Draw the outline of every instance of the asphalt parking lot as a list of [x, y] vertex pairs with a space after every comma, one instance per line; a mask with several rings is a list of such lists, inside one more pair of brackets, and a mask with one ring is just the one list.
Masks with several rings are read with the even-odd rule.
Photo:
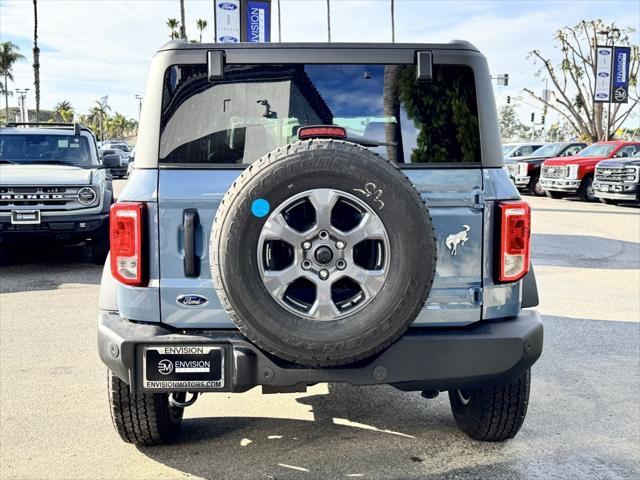
[[184, 434], [177, 445], [140, 449], [121, 442], [110, 423], [106, 394], [106, 370], [97, 357], [95, 326], [101, 268], [92, 265], [82, 249], [1, 252], [0, 283], [0, 478], [13, 479], [273, 478], [499, 478], [514, 479], [595, 478], [623, 479], [640, 477], [640, 209], [532, 197], [534, 258], [545, 325], [545, 351], [535, 366], [529, 411], [523, 428], [515, 439], [498, 445], [471, 441], [456, 428], [445, 394], [427, 401], [417, 393], [402, 393], [390, 387], [355, 388], [347, 385], [317, 385], [304, 394], [261, 395], [257, 389], [240, 395], [208, 394], [185, 412]]

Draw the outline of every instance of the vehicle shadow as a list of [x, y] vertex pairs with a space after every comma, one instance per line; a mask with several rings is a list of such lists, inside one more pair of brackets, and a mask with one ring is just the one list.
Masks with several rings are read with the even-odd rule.
[[532, 259], [535, 266], [553, 266], [583, 268], [620, 269], [640, 269], [640, 244], [632, 242], [587, 235], [532, 234]]
[[[145, 456], [178, 472], [208, 479], [313, 479], [364, 478], [371, 479], [586, 478], [636, 478], [638, 463], [629, 452], [636, 452], [637, 422], [619, 420], [633, 418], [637, 409], [638, 379], [628, 375], [638, 364], [638, 323], [544, 316], [546, 349], [533, 370], [532, 397], [523, 429], [515, 439], [502, 443], [485, 443], [471, 440], [457, 429], [444, 392], [435, 400], [425, 400], [417, 393], [400, 392], [388, 386], [356, 387], [344, 384], [328, 384], [328, 394], [313, 393], [293, 399], [291, 395], [266, 396], [215, 394], [203, 396], [198, 414], [218, 410], [220, 417], [185, 418], [181, 439], [172, 445], [138, 448]], [[279, 418], [253, 417], [252, 412], [274, 412]]]
[[76, 284], [99, 285], [103, 266], [94, 265], [91, 260], [91, 255], [88, 249], [82, 246], [72, 247], [52, 247], [48, 245], [44, 248], [40, 245], [30, 245], [28, 246], [0, 246], [0, 293], [10, 293], [26, 291], [53, 290], [64, 284]]
[[299, 404], [310, 406], [313, 420], [253, 417], [202, 418], [184, 420], [182, 436], [177, 444], [157, 447], [140, 447], [140, 451], [149, 457], [172, 468], [204, 478], [346, 478], [350, 476], [368, 478], [396, 478], [397, 472], [403, 472], [401, 478], [421, 477], [424, 443], [432, 445], [461, 439], [464, 435], [458, 431], [449, 409], [446, 393], [436, 400], [427, 401], [417, 393], [401, 392], [387, 386], [357, 387], [344, 384], [328, 384], [329, 394], [304, 396], [296, 400]]

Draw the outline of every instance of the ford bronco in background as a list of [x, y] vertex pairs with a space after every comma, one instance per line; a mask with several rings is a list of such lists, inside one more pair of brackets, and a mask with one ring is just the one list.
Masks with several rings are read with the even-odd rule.
[[632, 157], [626, 158], [622, 157], [599, 162], [596, 168], [595, 178], [593, 187], [596, 197], [600, 199], [603, 203], [612, 204], [617, 204], [624, 201], [640, 201], [640, 148], [639, 148]]
[[99, 162], [95, 137], [89, 129], [78, 124], [30, 123], [26, 124], [10, 123], [0, 129], [0, 248], [37, 240], [41, 248], [47, 248], [53, 242], [60, 244], [75, 244], [87, 242], [90, 247], [93, 261], [97, 264], [104, 264], [109, 248], [109, 209], [113, 201], [112, 178]]
[[538, 149], [531, 154], [527, 156], [515, 158], [505, 158], [505, 164], [516, 187], [521, 191], [525, 189], [534, 195], [539, 196], [546, 195], [540, 183], [540, 171], [542, 163], [548, 158], [573, 156], [586, 147], [587, 145], [583, 143], [563, 142], [546, 144]]
[[597, 201], [593, 187], [595, 166], [604, 159], [631, 157], [640, 147], [640, 143], [620, 141], [607, 141], [594, 143], [574, 156], [549, 159], [544, 161], [542, 167], [540, 184], [547, 195], [552, 198], [562, 198], [568, 195], [577, 195], [582, 201]]
[[459, 41], [443, 44], [268, 44], [206, 45], [173, 41], [164, 46], [152, 60], [131, 177], [111, 213], [111, 253], [101, 282], [98, 340], [100, 358], [108, 366], [110, 410], [115, 427], [124, 441], [140, 445], [168, 442], [179, 430], [184, 410], [203, 392], [243, 392], [260, 385], [263, 393], [304, 391], [317, 382], [347, 382], [354, 385], [388, 384], [404, 391], [421, 391], [427, 399], [447, 390], [457, 425], [473, 439], [501, 441], [515, 436], [524, 421], [529, 397], [530, 369], [542, 352], [543, 330], [538, 312], [521, 309], [537, 305], [537, 290], [530, 264], [530, 210], [510, 180], [503, 163], [495, 103], [486, 60], [471, 44]]

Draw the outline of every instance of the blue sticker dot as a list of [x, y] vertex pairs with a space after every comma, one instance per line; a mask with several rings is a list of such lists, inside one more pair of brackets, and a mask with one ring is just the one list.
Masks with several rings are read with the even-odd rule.
[[253, 201], [251, 207], [251, 211], [254, 216], [261, 218], [265, 216], [269, 213], [270, 209], [270, 205], [268, 201], [262, 198], [260, 198]]

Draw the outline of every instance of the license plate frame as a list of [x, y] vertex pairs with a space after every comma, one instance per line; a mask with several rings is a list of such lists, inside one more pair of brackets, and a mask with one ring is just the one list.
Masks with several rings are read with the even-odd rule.
[[144, 389], [153, 390], [188, 391], [211, 391], [222, 390], [226, 387], [225, 366], [226, 350], [224, 346], [218, 345], [153, 345], [143, 347], [142, 356], [142, 385]]
[[36, 225], [41, 223], [41, 215], [40, 210], [11, 210], [11, 224], [16, 225]]

